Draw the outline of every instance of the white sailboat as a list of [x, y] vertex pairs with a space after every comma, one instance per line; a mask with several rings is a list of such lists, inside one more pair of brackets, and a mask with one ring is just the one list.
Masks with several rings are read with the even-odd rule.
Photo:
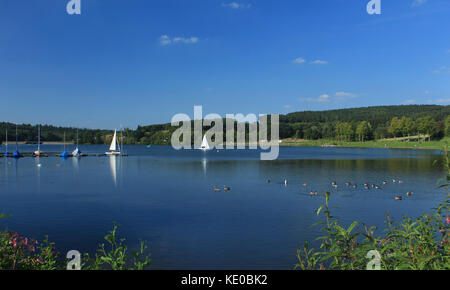
[[41, 155], [40, 148], [40, 142], [41, 144], [40, 137], [40, 124], [38, 127], [38, 147], [36, 151], [34, 152], [34, 156], [39, 157]]
[[120, 147], [118, 143], [117, 136], [117, 130], [115, 129], [113, 138], [110, 146], [109, 151], [105, 152], [106, 155], [119, 155], [121, 154], [120, 149]]
[[6, 145], [5, 143], [6, 148], [5, 151], [4, 156], [6, 156], [6, 157], [10, 155], [10, 153], [8, 151], [8, 133], [6, 129]]
[[75, 157], [80, 157], [82, 152], [81, 151], [80, 149], [79, 151], [79, 137], [78, 128], [77, 131], [77, 144], [75, 149], [72, 153], [72, 156]]
[[210, 150], [210, 148], [209, 144], [207, 140], [206, 133], [203, 138], [202, 145], [201, 143], [200, 149], [204, 151], [209, 150]]

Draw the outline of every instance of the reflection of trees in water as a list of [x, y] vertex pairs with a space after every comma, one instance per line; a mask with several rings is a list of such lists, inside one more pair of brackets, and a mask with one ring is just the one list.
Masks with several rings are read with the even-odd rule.
[[397, 177], [403, 174], [440, 172], [443, 169], [438, 167], [433, 164], [435, 159], [442, 159], [442, 157], [433, 156], [421, 158], [402, 158], [380, 159], [362, 160], [364, 159], [344, 160], [281, 160], [269, 162], [259, 162], [258, 169], [261, 177], [271, 174], [275, 174], [279, 176], [291, 176], [297, 174], [314, 171], [320, 174], [331, 174], [331, 176], [340, 171], [344, 172], [365, 173], [369, 172], [378, 174], [383, 173], [388, 176], [391, 175]]

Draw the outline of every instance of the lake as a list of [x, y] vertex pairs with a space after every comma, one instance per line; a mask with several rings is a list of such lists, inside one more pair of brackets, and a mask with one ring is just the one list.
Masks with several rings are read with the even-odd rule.
[[[323, 219], [314, 215], [317, 208], [324, 203], [324, 195], [310, 197], [310, 191], [331, 191], [331, 205], [340, 207], [334, 212], [346, 226], [356, 219], [371, 225], [383, 226], [386, 212], [398, 219], [403, 215], [413, 216], [426, 212], [443, 200], [446, 194], [443, 189], [438, 189], [437, 182], [446, 173], [433, 162], [442, 158], [440, 151], [410, 150], [280, 147], [280, 158], [275, 161], [260, 161], [258, 150], [227, 150], [202, 152], [192, 150], [176, 151], [167, 146], [126, 146], [127, 157], [104, 157], [62, 158], [56, 157], [11, 159], [0, 157], [0, 212], [11, 214], [9, 218], [0, 221], [1, 228], [8, 228], [29, 237], [41, 239], [47, 234], [62, 254], [72, 249], [93, 253], [115, 221], [120, 225], [119, 235], [126, 237], [129, 248], [137, 248], [140, 239], [147, 240], [154, 269], [292, 269], [296, 262], [296, 249], [301, 248], [305, 240], [312, 241], [322, 233], [311, 224]], [[87, 145], [79, 147], [86, 153], [100, 153], [107, 150], [107, 146]], [[41, 151], [62, 152], [62, 145], [43, 145]], [[381, 185], [381, 190], [364, 189], [365, 182]], [[21, 152], [33, 152], [36, 146], [20, 145]], [[222, 187], [231, 186], [231, 191], [214, 192], [213, 186]], [[344, 185], [347, 181], [359, 184], [357, 189]], [[403, 201], [394, 201], [395, 195], [403, 195]], [[333, 180], [340, 186], [336, 189], [330, 188]], [[404, 183], [393, 183], [391, 179], [401, 179]], [[406, 196], [407, 191], [413, 191], [413, 196]], [[285, 178], [289, 181], [286, 187], [283, 182]], [[390, 181], [385, 186], [383, 180]]]

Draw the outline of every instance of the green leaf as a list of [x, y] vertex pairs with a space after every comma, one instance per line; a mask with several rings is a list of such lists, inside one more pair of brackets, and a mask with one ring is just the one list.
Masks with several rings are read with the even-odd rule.
[[319, 207], [316, 213], [317, 215], [318, 216], [324, 207], [324, 205], [323, 205]]
[[349, 227], [347, 230], [347, 232], [349, 235], [358, 223], [357, 221], [354, 221]]

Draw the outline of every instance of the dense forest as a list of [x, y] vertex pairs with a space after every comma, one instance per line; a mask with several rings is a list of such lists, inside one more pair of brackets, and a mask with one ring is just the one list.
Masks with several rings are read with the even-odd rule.
[[[75, 144], [78, 130], [79, 143], [86, 144], [102, 144], [106, 142], [106, 137], [112, 134], [110, 130], [102, 130], [82, 129], [62, 127], [57, 127], [49, 125], [41, 125], [41, 142], [63, 142], [65, 133], [66, 137], [66, 142]], [[6, 138], [6, 131], [8, 131], [8, 142], [15, 142], [16, 138], [16, 128], [19, 142], [33, 143], [37, 143], [38, 139], [38, 126], [27, 124], [18, 125], [10, 123], [0, 123], [0, 139], [3, 143]]]
[[[309, 140], [326, 139], [342, 141], [365, 141], [379, 139], [419, 135], [427, 135], [431, 139], [440, 139], [446, 136], [450, 136], [450, 106], [426, 105], [405, 105], [403, 106], [383, 106], [321, 111], [309, 111], [292, 113], [280, 116], [280, 138], [305, 139]], [[75, 142], [78, 129], [79, 133], [79, 142], [83, 144], [103, 144], [109, 142], [113, 132], [109, 130], [98, 130], [57, 127], [48, 125], [41, 125], [41, 142], [62, 142], [65, 134], [67, 142]], [[170, 144], [171, 135], [178, 127], [172, 127], [170, 123], [145, 126], [139, 126], [135, 129], [124, 129], [124, 144], [153, 144], [157, 145]], [[31, 143], [37, 143], [37, 125], [22, 124], [17, 126], [18, 136], [19, 141]], [[5, 131], [9, 130], [8, 139], [11, 142], [15, 140], [16, 125], [9, 123], [0, 123], [0, 139], [3, 143], [5, 139]], [[210, 128], [204, 127], [204, 132]], [[236, 121], [233, 126], [237, 127]]]
[[439, 139], [445, 135], [445, 122], [449, 123], [450, 106], [426, 105], [406, 105], [402, 106], [383, 106], [335, 110], [315, 112], [299, 112], [286, 115], [280, 117], [280, 138], [292, 138], [313, 140], [318, 139], [334, 139], [342, 141], [364, 141], [378, 139], [397, 137], [402, 137], [420, 134], [430, 135], [434, 138]]

